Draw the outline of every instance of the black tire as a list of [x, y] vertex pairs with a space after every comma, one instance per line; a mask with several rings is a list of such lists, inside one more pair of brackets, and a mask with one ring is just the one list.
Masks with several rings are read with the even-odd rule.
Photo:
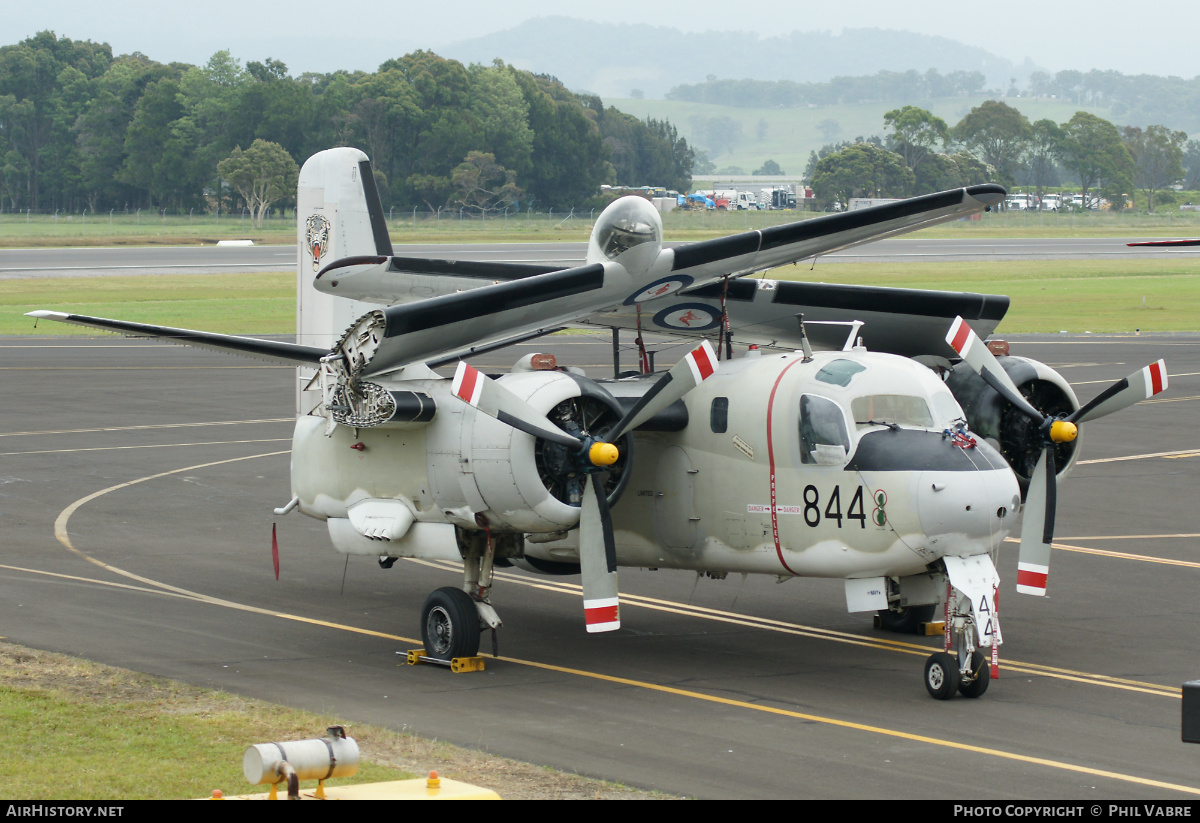
[[931, 622], [936, 611], [936, 604], [927, 604], [907, 607], [903, 607], [898, 611], [883, 609], [877, 612], [881, 629], [892, 632], [906, 634], [919, 634], [921, 624]]
[[421, 621], [421, 632], [426, 656], [441, 660], [448, 660], [461, 657], [473, 657], [478, 654], [480, 639], [480, 630], [478, 613], [470, 596], [460, 589], [452, 587], [443, 587], [430, 594], [423, 607]]
[[930, 695], [939, 700], [949, 700], [958, 689], [961, 677], [957, 661], [953, 656], [945, 652], [938, 652], [929, 657], [925, 665], [925, 685]]
[[960, 680], [958, 691], [967, 698], [978, 698], [986, 692], [990, 682], [990, 661], [982, 650], [976, 650], [972, 655], [970, 668], [976, 677], [969, 683]]

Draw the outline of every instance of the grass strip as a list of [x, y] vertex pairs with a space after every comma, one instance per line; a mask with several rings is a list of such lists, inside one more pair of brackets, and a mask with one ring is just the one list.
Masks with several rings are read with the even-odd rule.
[[[1115, 333], [1196, 331], [1200, 326], [1200, 268], [1194, 260], [1130, 258], [1117, 260], [873, 263], [822, 263], [782, 267], [767, 273], [768, 277], [794, 280], [1004, 294], [1012, 299], [1011, 309], [999, 329], [1004, 333], [1071, 332]], [[0, 281], [0, 335], [95, 336], [96, 331], [52, 322], [35, 323], [23, 313], [42, 309], [233, 334], [265, 335], [295, 333], [294, 274], [285, 273], [56, 278]]]
[[[111, 800], [204, 798], [219, 788], [227, 795], [259, 793], [267, 787], [249, 787], [242, 772], [242, 754], [250, 744], [322, 737], [328, 725], [343, 725], [360, 747], [361, 762], [357, 775], [330, 782], [337, 785], [405, 779], [437, 770], [441, 776], [491, 788], [507, 799], [659, 799], [663, 796], [364, 724], [357, 724], [8, 643], [0, 641], [0, 719], [6, 730], [6, 745], [0, 748], [0, 800]], [[418, 711], [397, 704], [397, 716]], [[310, 789], [316, 784], [305, 780], [301, 788]]]

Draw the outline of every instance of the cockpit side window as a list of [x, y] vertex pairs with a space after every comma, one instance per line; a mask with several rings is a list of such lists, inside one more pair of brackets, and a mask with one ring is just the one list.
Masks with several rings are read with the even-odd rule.
[[800, 403], [800, 447], [802, 463], [820, 465], [841, 465], [846, 459], [850, 447], [842, 410], [837, 404], [825, 398], [813, 395], [802, 395]]
[[712, 400], [710, 411], [710, 428], [713, 433], [725, 433], [728, 428], [729, 397], [717, 397]]

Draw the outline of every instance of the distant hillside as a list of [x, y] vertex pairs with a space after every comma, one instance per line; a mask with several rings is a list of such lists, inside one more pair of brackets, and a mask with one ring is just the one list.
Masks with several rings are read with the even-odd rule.
[[827, 32], [796, 32], [767, 39], [748, 32], [685, 33], [674, 29], [635, 24], [604, 24], [559, 17], [533, 19], [508, 30], [438, 47], [438, 54], [465, 62], [489, 63], [497, 57], [528, 71], [554, 75], [572, 90], [593, 92], [604, 97], [628, 97], [635, 88], [650, 98], [660, 98], [677, 85], [701, 82], [708, 76], [821, 83], [837, 76], [874, 74], [881, 71], [936, 70], [944, 74], [956, 71], [982, 71], [990, 87], [1006, 88], [1013, 77], [1022, 86], [1035, 67], [1027, 63], [1017, 66], [1008, 59], [944, 38], [883, 29], [847, 29], [837, 35]]

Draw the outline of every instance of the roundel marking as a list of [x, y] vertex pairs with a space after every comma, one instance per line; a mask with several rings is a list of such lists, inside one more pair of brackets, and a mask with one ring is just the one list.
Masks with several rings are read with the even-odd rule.
[[697, 303], [674, 305], [657, 313], [653, 319], [654, 324], [660, 327], [687, 331], [706, 330], [718, 327], [721, 322], [721, 315], [711, 307]]
[[660, 298], [678, 291], [691, 285], [695, 280], [690, 276], [680, 274], [662, 278], [648, 285], [625, 300], [623, 305], [633, 305]]

